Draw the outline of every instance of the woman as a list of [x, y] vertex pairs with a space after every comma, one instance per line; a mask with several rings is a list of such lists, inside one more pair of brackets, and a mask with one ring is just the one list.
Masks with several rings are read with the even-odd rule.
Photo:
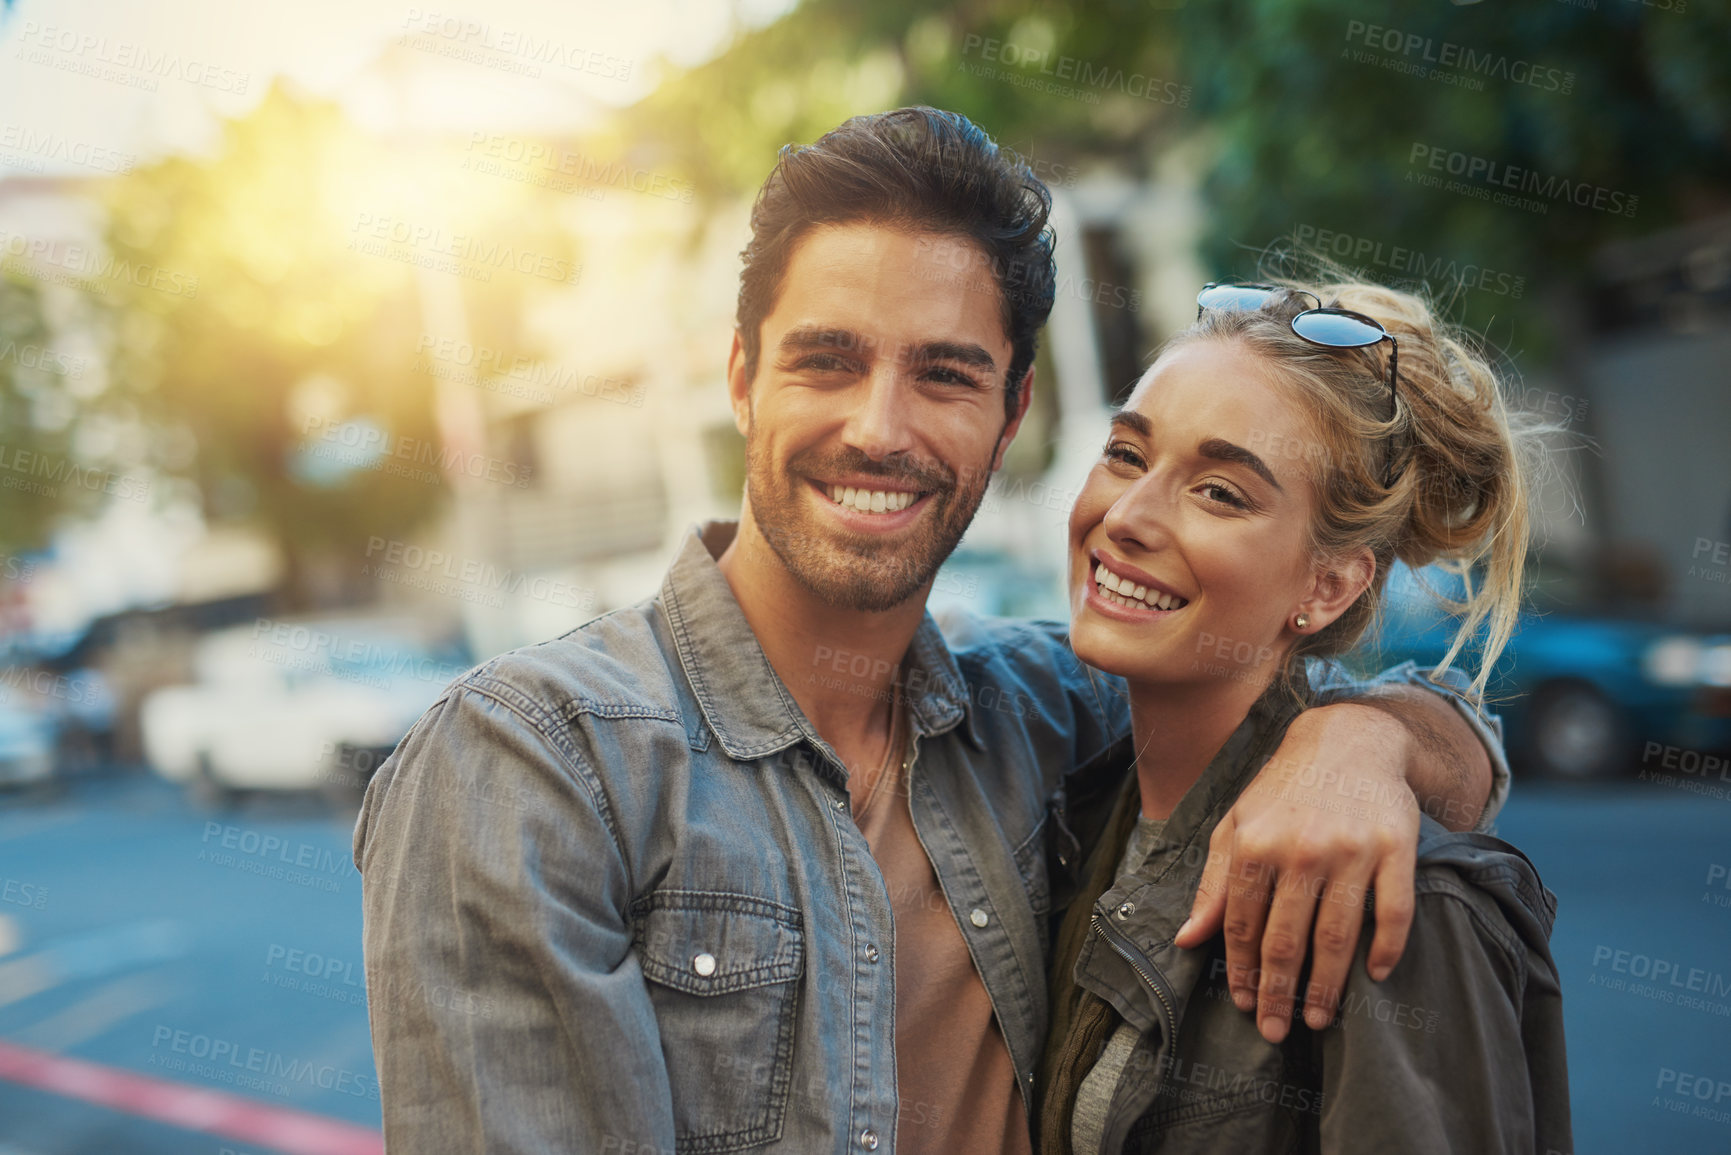
[[[1559, 989], [1547, 943], [1555, 902], [1521, 853], [1492, 837], [1448, 833], [1426, 817], [1417, 859], [1412, 947], [1379, 983], [1364, 971], [1369, 927], [1332, 1021], [1314, 989], [1290, 1032], [1271, 1042], [1232, 1004], [1221, 938], [1188, 951], [1172, 944], [1201, 876], [1210, 832], [1310, 697], [1305, 663], [1348, 650], [1372, 620], [1391, 562], [1420, 566], [1444, 558], [1484, 577], [1465, 602], [1454, 649], [1482, 630], [1482, 660], [1475, 683], [1450, 670], [1453, 685], [1477, 696], [1516, 618], [1526, 544], [1531, 432], [1517, 429], [1501, 403], [1492, 369], [1412, 295], [1346, 281], [1317, 287], [1209, 285], [1199, 297], [1198, 321], [1166, 346], [1119, 414], [1070, 518], [1073, 647], [1084, 661], [1127, 679], [1139, 757], [1055, 947], [1051, 1030], [1043, 1066], [1040, 1136], [1045, 1152], [1569, 1151], [1570, 1143]], [[1365, 893], [1327, 893], [1321, 901], [1365, 904]]]

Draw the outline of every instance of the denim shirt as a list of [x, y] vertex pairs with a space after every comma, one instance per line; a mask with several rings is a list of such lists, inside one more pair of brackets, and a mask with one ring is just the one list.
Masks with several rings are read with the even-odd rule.
[[[354, 831], [354, 859], [363, 876], [364, 952], [387, 1147], [394, 1152], [665, 1153], [893, 1151], [898, 1114], [890, 895], [850, 812], [846, 769], [770, 666], [715, 561], [732, 537], [735, 523], [714, 522], [689, 536], [656, 597], [596, 619], [558, 639], [500, 655], [449, 686], [373, 777]], [[906, 786], [915, 827], [991, 1000], [1027, 1100], [1045, 1031], [1050, 849], [1056, 863], [1080, 858], [1064, 824], [1065, 787], [1090, 767], [1120, 781], [1130, 721], [1122, 682], [1080, 665], [1060, 624], [960, 617], [942, 631], [928, 613], [913, 640], [904, 677], [917, 754]], [[805, 678], [837, 677], [854, 659], [819, 649]], [[1500, 770], [1493, 808], [1507, 788], [1498, 735], [1473, 713]], [[1424, 683], [1406, 667], [1383, 677]]]

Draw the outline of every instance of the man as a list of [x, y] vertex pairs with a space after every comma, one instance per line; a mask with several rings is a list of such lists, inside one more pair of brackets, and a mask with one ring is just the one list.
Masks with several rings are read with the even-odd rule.
[[[1045, 189], [961, 116], [912, 108], [849, 121], [812, 147], [786, 153], [758, 196], [727, 383], [748, 456], [740, 522], [705, 525], [687, 539], [656, 597], [485, 665], [448, 688], [372, 781], [355, 832], [355, 859], [364, 876], [365, 950], [387, 1143], [398, 1152], [1027, 1152], [1034, 1062], [1044, 1029], [1049, 873], [1077, 863], [1073, 806], [1126, 766], [1123, 688], [1079, 668], [1058, 625], [964, 619], [944, 635], [923, 608], [937, 569], [963, 534], [1029, 405], [1035, 338], [1052, 305], [1053, 275]], [[1325, 1007], [1346, 971], [1363, 910], [1315, 901], [1327, 882], [1380, 885], [1375, 968], [1399, 958], [1418, 818], [1405, 790], [1383, 827], [1301, 799], [1304, 781], [1377, 788], [1401, 775], [1471, 824], [1493, 775], [1476, 728], [1440, 693], [1386, 687], [1373, 699], [1324, 706], [1300, 717], [1276, 761], [1294, 772], [1234, 810], [1185, 938], [1199, 945], [1224, 925], [1244, 1000], [1260, 999], [1263, 1031], [1284, 1032], [1314, 915], [1318, 945], [1306, 1009]], [[976, 255], [988, 291], [952, 275], [954, 244]]]

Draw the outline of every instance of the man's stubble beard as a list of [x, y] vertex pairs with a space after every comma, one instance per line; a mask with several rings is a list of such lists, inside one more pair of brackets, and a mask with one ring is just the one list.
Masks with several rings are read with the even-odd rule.
[[[746, 442], [746, 488], [756, 528], [797, 582], [835, 609], [880, 613], [901, 605], [928, 583], [958, 544], [982, 502], [991, 477], [990, 460], [959, 483], [951, 470], [908, 463], [898, 467], [875, 463], [856, 450], [833, 454], [797, 454], [779, 471], [754, 427]], [[927, 510], [915, 524], [913, 537], [892, 543], [817, 523], [804, 505], [799, 490], [808, 487], [806, 471], [862, 473], [892, 483], [900, 481], [930, 492]]]

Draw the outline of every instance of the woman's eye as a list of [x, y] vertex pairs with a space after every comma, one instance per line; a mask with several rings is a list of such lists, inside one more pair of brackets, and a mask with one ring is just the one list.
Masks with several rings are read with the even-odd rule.
[[1201, 487], [1201, 491], [1211, 500], [1239, 509], [1249, 508], [1249, 503], [1233, 490], [1222, 484], [1214, 482], [1208, 482]]
[[1109, 461], [1116, 462], [1136, 467], [1142, 467], [1143, 463], [1139, 454], [1131, 447], [1120, 441], [1111, 441], [1104, 447], [1103, 456]]

